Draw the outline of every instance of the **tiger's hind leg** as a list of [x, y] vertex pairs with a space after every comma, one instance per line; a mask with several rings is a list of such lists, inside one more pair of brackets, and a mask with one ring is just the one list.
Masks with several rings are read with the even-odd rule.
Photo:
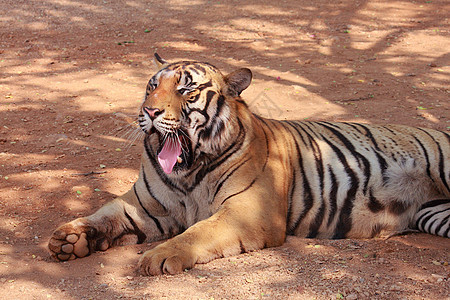
[[426, 174], [426, 169], [420, 161], [411, 158], [398, 162], [392, 162], [386, 170], [382, 181], [376, 182], [372, 188], [373, 194], [368, 204], [369, 210], [375, 213], [379, 222], [376, 227], [380, 229], [379, 234], [375, 235], [386, 239], [395, 236], [415, 232], [424, 231], [412, 225], [416, 223], [415, 218], [420, 210], [426, 207], [426, 203], [431, 203], [430, 199], [435, 199], [441, 197], [446, 197], [436, 186], [434, 181]]
[[419, 211], [415, 214], [414, 219], [414, 225], [419, 231], [445, 237], [450, 238], [450, 199], [441, 199], [437, 200], [434, 200], [427, 202], [420, 207]]

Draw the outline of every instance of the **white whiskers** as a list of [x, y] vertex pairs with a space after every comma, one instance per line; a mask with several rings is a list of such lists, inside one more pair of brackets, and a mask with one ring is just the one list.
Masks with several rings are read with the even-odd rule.
[[[123, 142], [124, 146], [123, 147], [125, 151], [128, 151], [132, 146], [136, 145], [137, 141], [140, 141], [144, 139], [145, 134], [139, 126], [137, 121], [133, 121], [122, 128], [126, 131], [125, 132], [121, 134], [119, 138], [127, 140]], [[119, 129], [120, 132], [123, 129]]]

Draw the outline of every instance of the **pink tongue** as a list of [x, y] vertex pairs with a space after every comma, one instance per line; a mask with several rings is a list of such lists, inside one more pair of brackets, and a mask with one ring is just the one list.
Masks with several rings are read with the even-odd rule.
[[161, 166], [165, 173], [169, 174], [171, 173], [173, 168], [177, 161], [177, 157], [181, 155], [181, 145], [178, 139], [172, 138], [168, 138], [163, 146], [162, 150], [161, 151], [158, 155], [158, 160]]

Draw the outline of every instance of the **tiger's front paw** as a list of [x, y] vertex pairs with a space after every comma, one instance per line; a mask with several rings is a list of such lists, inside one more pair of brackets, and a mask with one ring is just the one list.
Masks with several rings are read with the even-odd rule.
[[84, 219], [78, 219], [65, 224], [57, 228], [53, 233], [48, 244], [48, 247], [53, 257], [61, 261], [66, 261], [87, 256], [96, 250], [101, 250], [103, 251], [109, 248], [109, 242], [104, 238], [102, 238], [97, 229], [92, 226], [89, 226]]
[[194, 254], [186, 250], [181, 250], [175, 247], [171, 247], [164, 243], [151, 250], [145, 252], [141, 258], [138, 265], [139, 271], [142, 275], [149, 276], [149, 275], [174, 274], [183, 272], [183, 270], [192, 268], [196, 262], [196, 258]]

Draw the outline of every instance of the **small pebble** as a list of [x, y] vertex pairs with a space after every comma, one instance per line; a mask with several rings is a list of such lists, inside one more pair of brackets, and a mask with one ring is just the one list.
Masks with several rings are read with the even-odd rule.
[[357, 295], [352, 293], [353, 294], [349, 294], [349, 295], [345, 297], [345, 299], [350, 300], [356, 300], [358, 298]]
[[436, 274], [431, 274], [431, 275], [436, 281], [438, 283], [442, 282], [444, 280], [444, 276], [443, 276]]

